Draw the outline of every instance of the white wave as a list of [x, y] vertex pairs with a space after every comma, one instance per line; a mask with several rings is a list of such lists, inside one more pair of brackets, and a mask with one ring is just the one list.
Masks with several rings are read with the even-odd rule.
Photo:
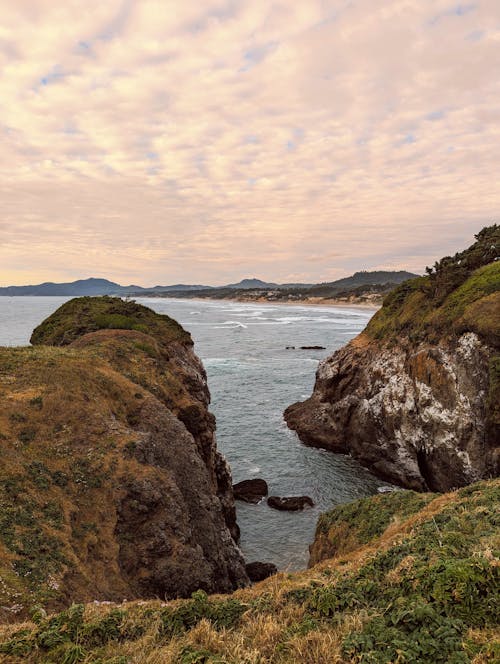
[[244, 324], [239, 321], [235, 321], [229, 320], [231, 321], [225, 321], [219, 325], [215, 326], [214, 329], [220, 329], [243, 328], [247, 329], [247, 325]]

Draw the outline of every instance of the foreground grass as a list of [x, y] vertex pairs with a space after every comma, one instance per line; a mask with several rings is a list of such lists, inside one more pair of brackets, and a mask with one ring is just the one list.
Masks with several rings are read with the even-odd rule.
[[47, 617], [40, 609], [27, 624], [0, 627], [0, 662], [71, 664], [78, 662], [107, 664], [230, 663], [235, 664], [368, 662], [481, 663], [499, 661], [499, 514], [500, 480], [479, 483], [453, 493], [421, 499], [398, 492], [374, 501], [364, 500], [331, 512], [323, 518], [318, 527], [324, 538], [338, 539], [344, 524], [352, 523], [355, 534], [337, 556], [322, 562], [307, 572], [291, 575], [281, 574], [250, 589], [241, 590], [229, 596], [208, 596], [199, 590], [190, 600], [137, 602], [118, 605], [104, 604], [74, 605], [64, 612]]

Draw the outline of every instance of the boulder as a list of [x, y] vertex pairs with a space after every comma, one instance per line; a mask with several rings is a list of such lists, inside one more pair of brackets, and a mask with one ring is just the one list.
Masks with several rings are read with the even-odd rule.
[[268, 505], [275, 509], [283, 511], [297, 511], [302, 510], [306, 507], [313, 507], [315, 502], [308, 496], [298, 496], [286, 497], [270, 496], [267, 501]]
[[268, 563], [257, 561], [250, 563], [246, 564], [246, 572], [249, 578], [253, 582], [258, 582], [263, 580], [273, 575], [277, 574], [278, 570], [276, 566], [272, 563]]
[[244, 480], [234, 485], [233, 486], [234, 499], [254, 504], [257, 504], [262, 498], [268, 494], [268, 486], [264, 479], [257, 478]]

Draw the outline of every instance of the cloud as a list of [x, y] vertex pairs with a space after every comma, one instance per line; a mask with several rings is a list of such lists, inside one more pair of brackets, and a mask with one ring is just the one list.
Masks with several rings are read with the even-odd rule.
[[462, 4], [447, 0], [317, 1], [280, 2], [212, 0], [202, 3], [155, 0], [66, 1], [20, 0], [3, 9], [0, 31], [0, 280], [2, 284], [93, 275], [146, 284], [184, 281], [222, 283], [249, 274], [280, 281], [301, 273], [307, 281], [324, 280], [358, 269], [381, 266], [417, 270], [471, 241], [473, 233], [498, 215], [500, 194], [497, 182], [500, 123], [500, 82], [497, 76], [500, 27], [496, 0]]

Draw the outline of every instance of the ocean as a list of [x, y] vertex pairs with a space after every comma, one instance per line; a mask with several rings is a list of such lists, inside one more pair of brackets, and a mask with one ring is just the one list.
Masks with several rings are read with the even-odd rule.
[[[230, 463], [234, 482], [259, 476], [268, 482], [271, 495], [310, 495], [316, 506], [298, 513], [279, 512], [268, 507], [264, 500], [258, 506], [237, 502], [238, 523], [241, 529], [241, 548], [248, 562], [257, 560], [274, 563], [282, 570], [295, 570], [307, 566], [308, 546], [313, 540], [316, 521], [320, 513], [336, 505], [375, 493], [384, 484], [351, 458], [304, 446], [295, 434], [286, 427], [283, 418], [283, 410], [293, 402], [307, 398], [312, 391], [318, 362], [346, 343], [363, 329], [373, 314], [373, 310], [337, 307], [250, 303], [210, 300], [138, 298], [138, 302], [176, 319], [192, 334], [196, 351], [205, 365], [212, 398], [211, 408], [217, 419], [217, 444]], [[70, 297], [0, 297], [0, 345], [23, 345], [28, 344], [32, 329]], [[300, 346], [323, 346], [326, 350], [300, 350]]]

